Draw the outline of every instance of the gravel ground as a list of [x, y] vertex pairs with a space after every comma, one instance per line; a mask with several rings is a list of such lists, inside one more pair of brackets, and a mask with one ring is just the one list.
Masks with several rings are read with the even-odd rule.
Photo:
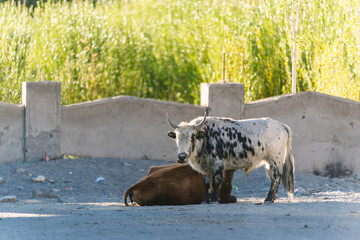
[[[149, 166], [171, 164], [164, 161], [109, 159], [69, 159], [44, 162], [9, 164], [0, 166], [0, 177], [4, 178], [4, 183], [0, 184], [0, 197], [11, 195], [18, 197], [15, 202], [0, 202], [0, 239], [173, 239], [223, 239], [227, 238], [258, 239], [356, 239], [360, 233], [360, 182], [358, 177], [330, 178], [296, 172], [295, 200], [289, 202], [283, 189], [279, 189], [279, 198], [275, 203], [267, 205], [263, 204], [259, 205], [265, 198], [270, 185], [262, 168], [252, 172], [246, 178], [240, 170], [233, 177], [233, 194], [239, 199], [237, 204], [210, 204], [179, 206], [125, 207], [122, 202], [122, 196], [125, 190], [146, 174]], [[31, 180], [40, 175], [46, 178], [45, 182], [36, 183]], [[42, 194], [46, 198], [38, 198]]]

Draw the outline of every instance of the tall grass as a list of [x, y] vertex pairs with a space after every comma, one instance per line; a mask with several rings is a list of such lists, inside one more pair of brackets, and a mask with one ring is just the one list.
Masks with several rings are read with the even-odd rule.
[[[123, 94], [193, 103], [199, 103], [199, 83], [204, 82], [217, 82], [222, 80], [222, 53], [226, 52], [226, 80], [232, 82], [241, 82], [245, 84], [247, 101], [291, 92], [291, 32], [290, 19], [292, 2], [284, 0], [265, 1], [261, 0], [148, 0], [141, 1], [119, 0], [97, 2], [96, 6], [91, 2], [74, 0], [70, 3], [46, 3], [34, 9], [18, 6], [11, 2], [0, 4], [0, 100], [17, 103], [21, 101], [21, 82], [47, 80], [62, 82], [62, 103], [67, 104]], [[297, 90], [314, 90], [353, 99], [360, 100], [360, 18], [360, 0], [302, 0], [300, 16], [299, 31], [297, 37]]]

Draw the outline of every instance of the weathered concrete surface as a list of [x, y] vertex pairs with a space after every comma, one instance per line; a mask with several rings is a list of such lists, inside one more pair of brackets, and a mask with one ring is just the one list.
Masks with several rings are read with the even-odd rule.
[[221, 84], [202, 84], [201, 100], [202, 106], [124, 96], [61, 107], [60, 83], [48, 82], [32, 82], [24, 84], [23, 100], [24, 106], [8, 104], [0, 104], [0, 162], [13, 162], [25, 160], [37, 160], [47, 155], [51, 158], [58, 157], [63, 154], [94, 157], [118, 157], [131, 159], [142, 158], [170, 160], [175, 161], [176, 145], [165, 135], [170, 129], [164, 114], [168, 112], [173, 122], [177, 123], [190, 120], [203, 115], [205, 111], [214, 116], [223, 116], [238, 119], [261, 117], [270, 117], [286, 123], [293, 129], [293, 146], [297, 170], [322, 174], [360, 174], [360, 150], [359, 146], [360, 138], [360, 103], [358, 102], [313, 92], [303, 92], [271, 98], [244, 104], [244, 86], [240, 84], [229, 83]]
[[61, 83], [57, 82], [46, 81], [44, 82], [23, 82], [23, 103], [25, 107], [25, 146], [24, 148], [26, 161], [35, 161], [45, 157], [46, 155], [52, 158], [60, 157], [60, 136], [61, 102]]
[[148, 99], [142, 99], [134, 97], [125, 96], [121, 96], [102, 100], [72, 105], [63, 107], [62, 111], [61, 152], [64, 154], [71, 154], [79, 156], [102, 157], [118, 157], [132, 159], [140, 158], [151, 159], [175, 160], [176, 146], [166, 134], [171, 128], [166, 119], [166, 111], [174, 122], [179, 122], [185, 120], [190, 120], [195, 117], [204, 115], [205, 107], [179, 103]]
[[299, 171], [312, 172], [318, 172], [321, 174], [327, 174], [327, 172], [336, 171], [344, 172], [349, 171], [356, 174], [360, 174], [360, 103], [358, 102], [314, 92], [303, 92], [292, 95], [293, 94], [261, 100], [246, 104], [242, 118], [270, 117], [288, 124], [291, 128], [293, 133], [293, 149], [295, 158], [296, 168]]
[[244, 108], [244, 100], [245, 88], [244, 84], [236, 83], [201, 83], [201, 105], [208, 107], [208, 112], [210, 116], [224, 117], [228, 117], [236, 119], [240, 119]]
[[24, 160], [23, 148], [24, 142], [23, 136], [24, 128], [24, 106], [13, 104], [4, 103], [0, 102], [0, 163], [18, 162]]

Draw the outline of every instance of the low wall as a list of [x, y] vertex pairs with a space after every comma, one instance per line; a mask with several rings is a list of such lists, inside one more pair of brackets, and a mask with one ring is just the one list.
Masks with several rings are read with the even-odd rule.
[[360, 103], [358, 102], [314, 92], [301, 92], [299, 93], [270, 98], [246, 104], [242, 117], [243, 118], [270, 117], [288, 124], [291, 128], [293, 133], [293, 149], [297, 171], [313, 172], [325, 175], [332, 174], [332, 171], [343, 172], [343, 175], [347, 171], [358, 174], [360, 173]]
[[222, 116], [242, 119], [262, 117], [270, 117], [285, 123], [291, 127], [293, 134], [293, 148], [297, 170], [327, 175], [333, 172], [360, 174], [359, 148], [360, 136], [360, 103], [354, 101], [313, 92], [303, 92], [265, 99], [244, 104], [244, 86], [240, 84], [201, 84], [201, 106], [126, 96], [122, 96], [66, 106], [61, 106], [61, 84], [53, 82], [33, 82], [23, 84], [23, 105], [0, 103], [0, 163], [23, 161], [36, 161], [47, 156], [54, 158], [67, 154], [84, 157], [105, 158], [147, 159], [176, 160], [176, 144], [165, 134], [171, 129], [166, 120], [166, 111], [174, 122], [188, 121], [207, 112], [210, 116]]
[[60, 137], [61, 101], [61, 84], [57, 82], [46, 81], [42, 82], [22, 82], [22, 100], [25, 108], [24, 137], [25, 140], [24, 147], [25, 160], [29, 161], [36, 161], [48, 157], [52, 159], [60, 156]]
[[24, 145], [24, 106], [20, 105], [4, 103], [0, 103], [0, 163], [7, 163], [24, 161], [24, 153], [23, 149]]
[[171, 129], [166, 119], [166, 112], [168, 112], [173, 122], [179, 122], [185, 120], [190, 120], [196, 116], [203, 116], [206, 109], [205, 107], [179, 103], [125, 96], [121, 96], [112, 98], [62, 107], [61, 130], [61, 152], [64, 154], [72, 154], [78, 156], [117, 158], [138, 159], [138, 158], [167, 160], [172, 161], [176, 161], [176, 144], [166, 135]]

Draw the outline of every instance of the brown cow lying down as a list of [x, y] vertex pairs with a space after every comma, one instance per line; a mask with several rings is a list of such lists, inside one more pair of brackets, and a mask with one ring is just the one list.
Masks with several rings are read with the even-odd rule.
[[[152, 166], [146, 175], [127, 190], [124, 194], [124, 202], [126, 206], [129, 206], [127, 199], [129, 197], [132, 205], [148, 206], [155, 205], [176, 205], [199, 204], [209, 198], [207, 191], [209, 185], [206, 185], [203, 175], [192, 169], [189, 164], [169, 164], [171, 165], [159, 166]], [[224, 178], [220, 188], [219, 196], [220, 195], [219, 203], [233, 203], [237, 201], [234, 196], [230, 195], [232, 188], [231, 181], [233, 176], [234, 170], [227, 170], [224, 174]]]

